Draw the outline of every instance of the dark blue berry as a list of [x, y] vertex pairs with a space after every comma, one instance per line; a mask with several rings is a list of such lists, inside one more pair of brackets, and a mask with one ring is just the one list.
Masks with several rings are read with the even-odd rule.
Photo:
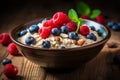
[[112, 28], [112, 26], [116, 24], [115, 22], [111, 21], [110, 20], [107, 24], [108, 27], [111, 28]]
[[10, 64], [13, 62], [11, 60], [6, 58], [7, 59], [3, 59], [2, 62], [3, 65]]
[[99, 36], [102, 36], [103, 34], [103, 30], [101, 29], [99, 29], [96, 31]]
[[66, 46], [61, 46], [63, 45], [59, 46], [60, 49], [64, 49], [65, 47]]
[[51, 31], [52, 34], [56, 36], [59, 36], [60, 34], [60, 30], [57, 28], [53, 28]]
[[27, 32], [27, 30], [22, 30], [21, 32], [20, 30], [19, 36], [22, 36], [26, 34]]
[[30, 33], [37, 32], [39, 28], [37, 25], [32, 25], [29, 27], [29, 31]]
[[25, 43], [28, 45], [36, 43], [35, 42], [35, 38], [31, 36], [30, 36], [25, 39]]
[[120, 26], [116, 24], [117, 25], [113, 25], [112, 28], [112, 30], [117, 31], [119, 31], [120, 30]]
[[113, 59], [113, 62], [116, 64], [120, 64], [120, 55], [115, 55]]
[[89, 39], [96, 41], [97, 38], [96, 37], [93, 33], [91, 33], [87, 35], [86, 38]]
[[69, 39], [73, 39], [78, 40], [79, 38], [77, 34], [78, 33], [72, 32], [70, 32], [68, 36], [69, 36]]
[[89, 26], [91, 30], [95, 31], [96, 30], [94, 26]]
[[46, 40], [44, 41], [43, 42], [41, 48], [50, 48], [51, 46], [50, 41]]
[[61, 26], [60, 30], [61, 28], [61, 33], [66, 33], [66, 35], [69, 31], [68, 27], [66, 26]]

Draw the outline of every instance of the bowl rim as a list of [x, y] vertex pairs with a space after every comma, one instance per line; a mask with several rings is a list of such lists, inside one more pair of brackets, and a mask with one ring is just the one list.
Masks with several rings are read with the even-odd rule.
[[24, 23], [17, 26], [12, 29], [11, 29], [10, 33], [10, 37], [13, 42], [18, 45], [24, 47], [32, 49], [39, 50], [52, 51], [58, 51], [56, 50], [60, 51], [63, 50], [61, 51], [66, 50], [81, 50], [90, 48], [95, 47], [106, 42], [107, 42], [111, 35], [111, 33], [110, 29], [106, 26], [104, 25], [91, 20], [85, 19], [82, 20], [86, 21], [90, 21], [96, 23], [100, 25], [105, 29], [106, 33], [107, 34], [105, 38], [99, 41], [92, 44], [91, 44], [84, 46], [80, 47], [66, 48], [62, 49], [50, 48], [40, 48], [26, 45], [16, 40], [18, 39], [15, 39], [14, 34], [15, 32], [13, 31], [19, 31], [17, 30], [25, 26], [35, 22], [38, 21], [40, 21], [44, 19], [45, 18], [39, 18], [25, 23]]

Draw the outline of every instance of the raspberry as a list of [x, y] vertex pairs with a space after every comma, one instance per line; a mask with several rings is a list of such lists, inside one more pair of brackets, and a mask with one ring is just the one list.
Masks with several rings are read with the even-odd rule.
[[102, 15], [98, 15], [95, 19], [96, 22], [103, 24], [105, 23], [105, 20], [103, 16]]
[[0, 35], [0, 43], [7, 46], [8, 45], [12, 42], [8, 33], [3, 33], [1, 34]]
[[3, 69], [3, 73], [8, 77], [12, 77], [16, 76], [16, 75], [18, 72], [18, 70], [14, 65], [10, 64], [6, 64]]
[[66, 23], [70, 21], [67, 15], [62, 12], [58, 12], [54, 14], [53, 17], [53, 23], [56, 25], [64, 25], [62, 24]]
[[45, 22], [43, 24], [44, 27], [49, 27], [50, 26], [52, 28], [56, 28], [54, 27], [59, 28], [61, 27], [61, 25], [57, 25], [53, 23], [53, 19], [49, 19], [51, 20], [48, 20]]
[[85, 36], [90, 33], [90, 31], [88, 27], [88, 26], [83, 25], [85, 26], [80, 26], [79, 31], [80, 34], [84, 36]]
[[48, 26], [54, 27], [56, 25], [53, 24], [53, 20], [51, 19], [46, 21], [43, 23], [44, 28], [45, 27], [50, 27]]
[[15, 44], [13, 43], [11, 43], [9, 44], [7, 49], [10, 54], [13, 55], [17, 55], [19, 51], [18, 50]]
[[89, 19], [89, 17], [85, 15], [84, 15], [79, 16], [83, 19]]
[[76, 25], [74, 22], [68, 22], [66, 25], [68, 28], [70, 32], [75, 31], [77, 26]]
[[38, 32], [38, 33], [40, 36], [41, 37], [44, 39], [48, 37], [49, 37], [50, 33], [51, 35], [51, 29], [53, 28], [49, 27], [43, 27], [39, 29]]

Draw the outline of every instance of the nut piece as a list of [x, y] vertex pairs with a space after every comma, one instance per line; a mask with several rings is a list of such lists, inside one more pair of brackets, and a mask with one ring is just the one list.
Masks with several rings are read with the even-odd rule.
[[59, 36], [55, 36], [54, 39], [56, 41], [60, 41], [60, 37]]
[[72, 43], [76, 45], [77, 45], [77, 40], [72, 40]]
[[81, 39], [77, 41], [78, 45], [81, 46], [85, 43], [85, 40], [83, 39]]

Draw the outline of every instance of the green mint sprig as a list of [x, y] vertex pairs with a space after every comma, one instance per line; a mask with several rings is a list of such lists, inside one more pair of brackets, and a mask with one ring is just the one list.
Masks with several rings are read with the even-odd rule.
[[76, 6], [76, 10], [78, 13], [79, 14], [88, 16], [90, 19], [94, 19], [95, 18], [102, 13], [101, 12], [99, 9], [96, 9], [92, 10], [89, 5], [83, 2], [78, 2]]
[[77, 28], [75, 32], [76, 32], [77, 34], [79, 29], [82, 24], [82, 18], [79, 18], [76, 11], [74, 9], [70, 9], [68, 12], [68, 16], [71, 20], [77, 24]]

